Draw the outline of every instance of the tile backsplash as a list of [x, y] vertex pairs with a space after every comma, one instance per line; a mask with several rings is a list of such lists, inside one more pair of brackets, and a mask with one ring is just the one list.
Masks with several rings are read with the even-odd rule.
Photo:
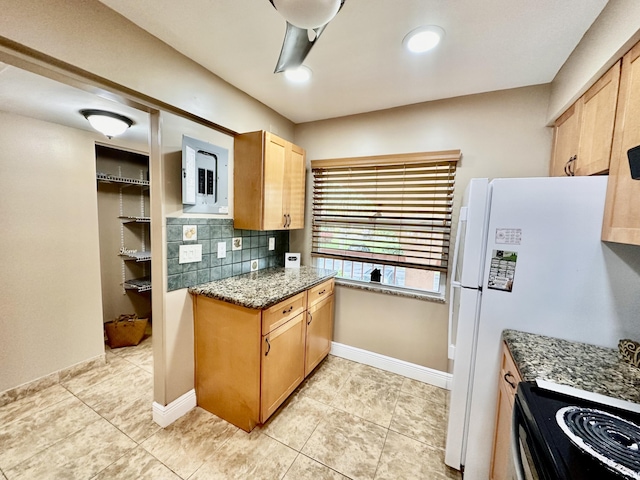
[[[265, 231], [239, 230], [234, 229], [232, 219], [174, 218], [170, 216], [167, 220], [167, 259], [168, 279], [167, 292], [250, 272], [252, 261], [257, 261], [258, 270], [267, 268], [284, 266], [284, 254], [289, 250], [289, 231]], [[179, 264], [180, 245], [202, 244], [202, 261], [198, 262]], [[183, 225], [193, 225], [197, 227], [197, 241], [183, 241]], [[217, 258], [218, 242], [226, 242], [226, 258]], [[242, 247], [238, 250], [232, 250], [232, 242], [234, 238], [241, 238]], [[275, 250], [269, 250], [269, 238], [275, 238]]]

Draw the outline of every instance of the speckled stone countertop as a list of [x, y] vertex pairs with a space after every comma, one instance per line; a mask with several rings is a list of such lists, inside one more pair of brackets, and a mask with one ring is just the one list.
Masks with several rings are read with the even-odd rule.
[[209, 297], [228, 302], [251, 309], [263, 309], [268, 308], [287, 298], [310, 288], [334, 276], [336, 272], [332, 270], [328, 270], [307, 266], [302, 266], [298, 269], [272, 268], [236, 276], [195, 286], [188, 289], [190, 293]]
[[524, 381], [533, 382], [538, 378], [619, 399], [640, 403], [640, 369], [620, 360], [617, 349], [607, 348], [512, 330], [504, 330], [502, 334]]

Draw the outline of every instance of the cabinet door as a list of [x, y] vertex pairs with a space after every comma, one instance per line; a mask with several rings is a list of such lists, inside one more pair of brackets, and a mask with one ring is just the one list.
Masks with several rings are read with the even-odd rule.
[[305, 314], [301, 313], [268, 334], [262, 337], [261, 394], [261, 423], [265, 422], [304, 379], [305, 325]]
[[265, 133], [264, 172], [264, 197], [263, 230], [280, 230], [284, 228], [286, 223], [285, 212], [283, 208], [286, 202], [284, 197], [288, 194], [285, 190], [285, 177], [287, 162], [287, 149], [290, 149], [289, 142], [267, 132]]
[[575, 168], [568, 163], [572, 158], [576, 157], [578, 153], [580, 129], [580, 119], [582, 103], [578, 101], [565, 112], [556, 122], [554, 126], [554, 136], [552, 157], [550, 167], [550, 176], [564, 176], [568, 175], [568, 168]]
[[627, 150], [640, 145], [640, 44], [636, 44], [623, 58], [611, 160], [603, 225], [602, 240], [631, 244], [640, 245], [640, 210], [637, 206], [640, 199], [640, 180], [631, 179]]
[[295, 145], [291, 144], [290, 155], [287, 162], [286, 171], [286, 205], [283, 211], [289, 215], [288, 229], [299, 229], [304, 228], [305, 196], [305, 176], [306, 166], [305, 153], [303, 149]]
[[620, 76], [620, 62], [618, 62], [587, 91], [582, 98], [582, 113], [579, 150], [575, 171], [575, 175], [591, 175], [607, 172], [609, 168]]
[[329, 353], [333, 336], [334, 310], [334, 294], [330, 296], [310, 307], [306, 313], [307, 317], [306, 334], [305, 371], [305, 377], [309, 375], [313, 370]]
[[511, 419], [513, 406], [509, 401], [510, 392], [508, 392], [501, 382], [498, 391], [498, 402], [493, 454], [490, 477], [491, 480], [505, 480], [510, 479], [508, 468], [509, 464], [510, 450]]
[[490, 479], [493, 480], [508, 480], [512, 478], [509, 471], [510, 445], [511, 425], [512, 413], [517, 385], [522, 380], [510, 353], [507, 347], [503, 343], [503, 351], [501, 368], [498, 383], [498, 401], [496, 423], [494, 434], [494, 439]]

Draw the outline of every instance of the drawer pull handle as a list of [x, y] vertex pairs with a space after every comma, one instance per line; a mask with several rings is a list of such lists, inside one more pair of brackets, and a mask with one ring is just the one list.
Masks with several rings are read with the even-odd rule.
[[286, 314], [291, 312], [293, 310], [293, 306], [294, 305], [290, 306], [288, 310], [287, 309], [283, 310], [282, 314]]
[[323, 291], [318, 292], [318, 295], [323, 295], [326, 291], [326, 289], [321, 290]]
[[311, 325], [309, 324], [311, 323], [313, 319], [312, 314], [311, 312], [308, 312], [309, 319], [307, 323], [307, 325]]
[[517, 383], [514, 383], [516, 382], [510, 380], [509, 377], [513, 378], [515, 381], [515, 377], [510, 373], [512, 372], [508, 372], [504, 374], [504, 379], [513, 389], [517, 388]]
[[265, 352], [265, 356], [267, 356], [269, 354], [271, 346], [269, 341], [268, 338], [265, 338], [265, 341], [267, 345], [267, 351]]

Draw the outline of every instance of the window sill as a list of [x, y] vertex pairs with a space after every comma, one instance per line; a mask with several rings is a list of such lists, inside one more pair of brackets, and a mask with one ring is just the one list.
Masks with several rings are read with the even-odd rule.
[[350, 288], [371, 291], [391, 295], [410, 298], [438, 303], [445, 303], [445, 296], [437, 293], [420, 292], [381, 284], [373, 283], [359, 282], [335, 277], [335, 281], [336, 285], [344, 286]]

